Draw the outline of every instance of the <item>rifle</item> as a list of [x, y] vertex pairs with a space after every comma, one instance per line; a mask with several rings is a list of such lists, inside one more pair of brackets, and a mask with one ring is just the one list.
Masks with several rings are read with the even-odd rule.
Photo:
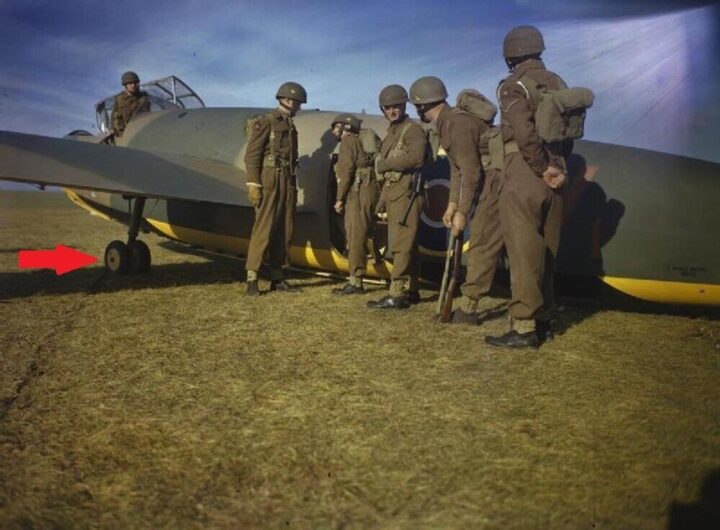
[[449, 278], [450, 268], [450, 264], [452, 256], [452, 251], [454, 247], [455, 236], [451, 233], [446, 254], [445, 266], [442, 278], [435, 318], [439, 319], [443, 307], [445, 303], [445, 298], [447, 295], [447, 286]]
[[425, 189], [425, 178], [420, 169], [413, 174], [410, 200], [402, 218], [399, 222], [400, 225], [406, 227], [407, 220], [416, 199]]
[[[443, 298], [443, 293], [441, 293], [441, 303], [438, 316], [438, 321], [442, 323], [446, 323], [450, 322], [452, 315], [453, 296], [457, 286], [460, 281], [462, 261], [463, 237], [460, 235], [451, 239], [453, 249], [452, 254], [453, 262], [452, 273]], [[447, 274], [447, 266], [450, 256], [448, 255], [446, 263], [446, 276]]]

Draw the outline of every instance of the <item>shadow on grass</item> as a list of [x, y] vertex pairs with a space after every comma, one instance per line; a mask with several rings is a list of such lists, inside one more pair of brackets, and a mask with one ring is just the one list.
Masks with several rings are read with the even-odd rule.
[[691, 529], [698, 530], [712, 530], [720, 528], [720, 467], [708, 473], [703, 481], [699, 501], [692, 503], [673, 502], [669, 507], [667, 530]]
[[[245, 281], [244, 260], [234, 256], [226, 256], [166, 240], [158, 246], [178, 253], [206, 258], [207, 262], [153, 265], [149, 273], [119, 276], [108, 273], [102, 266], [82, 269], [60, 276], [49, 270], [26, 272], [0, 272], [0, 302], [37, 295], [47, 296], [80, 293], [92, 294], [142, 289], [161, 289], [187, 285], [230, 284]], [[560, 275], [556, 279], [558, 299], [561, 306], [557, 316], [556, 333], [562, 335], [570, 328], [602, 310], [613, 310], [637, 313], [680, 316], [720, 320], [720, 308], [704, 306], [688, 306], [657, 304], [636, 299], [613, 290], [598, 278], [584, 277], [571, 277]], [[505, 299], [487, 310], [489, 319], [504, 318], [507, 313], [506, 306], [510, 296], [508, 271], [498, 271], [490, 295], [494, 298]], [[288, 279], [302, 280], [300, 285], [304, 288], [310, 288], [341, 284], [346, 280], [340, 275], [318, 276], [316, 272], [291, 269], [285, 274]], [[381, 284], [367, 284], [367, 291], [380, 293], [387, 288]], [[426, 303], [436, 303], [438, 294], [427, 294], [420, 301]], [[423, 280], [421, 288], [426, 290], [439, 289], [439, 285]], [[268, 278], [267, 270], [262, 270], [261, 278]], [[0, 249], [0, 252], [17, 252], [13, 249]]]
[[[83, 293], [87, 294], [119, 292], [128, 290], [172, 288], [186, 285], [191, 286], [217, 284], [232, 284], [245, 281], [245, 273], [240, 262], [233, 260], [226, 259], [199, 263], [153, 265], [149, 273], [143, 274], [116, 275], [108, 272], [102, 267], [95, 267], [74, 271], [58, 277], [52, 270], [44, 270], [29, 272], [8, 272], [0, 273], [0, 302], [39, 295], [48, 296]], [[288, 271], [287, 279], [303, 279], [301, 286], [306, 289], [339, 283], [335, 278], [323, 278], [307, 273]]]

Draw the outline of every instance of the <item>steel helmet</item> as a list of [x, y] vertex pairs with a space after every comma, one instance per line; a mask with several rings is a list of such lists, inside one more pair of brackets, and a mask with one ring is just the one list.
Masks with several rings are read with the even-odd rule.
[[382, 89], [379, 95], [379, 103], [381, 107], [406, 103], [408, 100], [408, 95], [406, 91], [402, 86], [395, 84], [386, 86]]
[[346, 126], [346, 128], [353, 132], [359, 132], [361, 125], [361, 120], [355, 116], [351, 114], [347, 113], [343, 113], [336, 116], [333, 120], [331, 124], [332, 128], [337, 123], [341, 123]]
[[513, 28], [506, 36], [503, 43], [503, 54], [504, 58], [509, 59], [538, 54], [545, 50], [544, 40], [540, 31], [534, 26], [525, 25]]
[[123, 72], [121, 79], [121, 83], [123, 86], [129, 83], [139, 83], [140, 81], [139, 77], [138, 77], [137, 73], [136, 73], [132, 71], [128, 71], [124, 73]]
[[426, 76], [418, 79], [414, 82], [410, 88], [410, 101], [414, 104], [427, 104], [447, 100], [448, 94], [445, 85], [440, 79], [434, 76]]
[[298, 101], [301, 103], [307, 103], [307, 94], [305, 89], [299, 83], [293, 82], [286, 82], [279, 86], [276, 96], [276, 99], [282, 98], [286, 98]]

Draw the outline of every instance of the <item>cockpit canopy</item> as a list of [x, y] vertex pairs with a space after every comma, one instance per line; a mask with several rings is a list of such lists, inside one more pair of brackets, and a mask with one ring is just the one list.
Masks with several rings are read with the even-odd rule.
[[[181, 80], [173, 75], [160, 79], [140, 84], [140, 89], [148, 94], [151, 104], [150, 112], [165, 110], [177, 110], [199, 108], [205, 108], [204, 102], [192, 89]], [[113, 95], [95, 104], [97, 126], [101, 133], [106, 134], [112, 130], [111, 117], [115, 96]]]

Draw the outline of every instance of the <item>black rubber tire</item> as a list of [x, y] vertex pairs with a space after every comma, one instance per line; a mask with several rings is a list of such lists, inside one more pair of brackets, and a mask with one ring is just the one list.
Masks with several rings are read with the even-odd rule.
[[108, 271], [114, 274], [127, 274], [130, 266], [130, 254], [127, 246], [123, 241], [115, 240], [108, 244], [105, 250], [104, 259], [105, 266]]
[[129, 247], [130, 263], [130, 267], [129, 269], [131, 273], [146, 273], [150, 270], [151, 262], [151, 254], [147, 245], [142, 241], [136, 239]]

